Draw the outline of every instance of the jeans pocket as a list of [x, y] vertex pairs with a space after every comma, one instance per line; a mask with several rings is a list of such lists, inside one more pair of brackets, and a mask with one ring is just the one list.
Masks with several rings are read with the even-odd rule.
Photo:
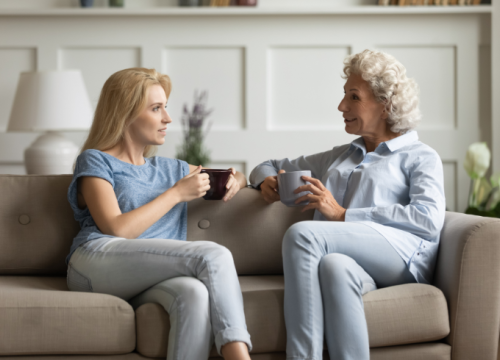
[[90, 279], [89, 279], [76, 270], [69, 263], [67, 273], [67, 284], [68, 288], [72, 291], [89, 292], [93, 292], [91, 283]]

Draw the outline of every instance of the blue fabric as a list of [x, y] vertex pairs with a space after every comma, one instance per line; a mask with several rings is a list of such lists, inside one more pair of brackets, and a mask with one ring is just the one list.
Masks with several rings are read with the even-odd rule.
[[[440, 232], [444, 224], [445, 204], [442, 161], [434, 149], [418, 141], [418, 132], [412, 131], [393, 139], [382, 143], [372, 152], [367, 153], [363, 138], [359, 138], [348, 144], [336, 147], [329, 151], [295, 159], [269, 160], [257, 166], [250, 175], [250, 181], [253, 187], [257, 188], [267, 176], [275, 176], [280, 169], [287, 171], [311, 170], [313, 178], [320, 179], [341, 206], [347, 209], [345, 222], [362, 222], [376, 230], [385, 237], [403, 259], [419, 283], [431, 283], [439, 244]], [[326, 220], [317, 210], [313, 220]]]
[[[189, 173], [189, 165], [183, 161], [161, 157], [145, 158], [145, 165], [135, 165], [121, 161], [111, 155], [95, 149], [85, 151], [78, 156], [72, 182], [68, 190], [68, 200], [74, 212], [74, 217], [80, 224], [81, 230], [74, 239], [69, 254], [66, 259], [67, 264], [76, 248], [88, 241], [104, 237], [114, 237], [102, 233], [98, 228], [92, 217], [88, 208], [82, 209], [78, 208], [77, 193], [77, 180], [84, 176], [99, 177], [109, 182], [113, 187], [121, 212], [125, 213], [133, 210], [150, 202], [171, 187], [179, 180]], [[179, 240], [186, 240], [187, 234], [187, 203], [180, 203], [175, 206], [160, 219], [137, 238], [157, 238]]]

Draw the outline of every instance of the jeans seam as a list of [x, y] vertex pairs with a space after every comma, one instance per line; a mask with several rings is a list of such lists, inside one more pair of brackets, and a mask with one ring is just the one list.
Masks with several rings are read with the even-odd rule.
[[[217, 320], [218, 320], [220, 324], [227, 328], [227, 324], [224, 323], [221, 318], [219, 310], [217, 306], [217, 302], [215, 301], [211, 301], [211, 304], [212, 302], [216, 314], [218, 318]], [[208, 263], [205, 259], [201, 259], [207, 269], [208, 272], [210, 272]], [[209, 275], [208, 280], [212, 289], [216, 289], [215, 288], [212, 282], [212, 277], [210, 276]]]
[[[70, 261], [69, 265], [68, 263], [68, 268], [71, 267], [72, 271], [76, 272], [79, 275], [87, 280], [90, 290], [90, 292], [93, 292], [93, 289], [91, 280], [86, 276], [81, 273], [72, 266]], [[67, 276], [67, 284], [68, 282], [69, 276], [68, 278]]]
[[[170, 254], [166, 254], [159, 252], [154, 252], [142, 250], [141, 251], [127, 252], [121, 251], [111, 253], [114, 255], [119, 255], [137, 253], [142, 253], [156, 255], [157, 255], [180, 258], [186, 258], [198, 260], [205, 261], [202, 256], [190, 256], [180, 255]], [[105, 251], [95, 250], [97, 251], [92, 251], [82, 248], [81, 251], [83, 251], [91, 253], [100, 253], [98, 254], [106, 253]]]

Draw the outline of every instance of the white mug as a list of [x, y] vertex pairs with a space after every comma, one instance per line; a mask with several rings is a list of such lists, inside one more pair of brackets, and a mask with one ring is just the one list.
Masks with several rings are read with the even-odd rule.
[[298, 204], [295, 204], [295, 201], [299, 198], [307, 194], [312, 193], [308, 191], [301, 192], [295, 195], [294, 192], [299, 186], [310, 184], [309, 182], [302, 180], [301, 176], [307, 176], [311, 177], [311, 171], [295, 171], [293, 172], [287, 172], [277, 175], [278, 185], [278, 189], [281, 200], [281, 202], [287, 206], [291, 207], [296, 206], [303, 206], [308, 204], [308, 201], [302, 202]]

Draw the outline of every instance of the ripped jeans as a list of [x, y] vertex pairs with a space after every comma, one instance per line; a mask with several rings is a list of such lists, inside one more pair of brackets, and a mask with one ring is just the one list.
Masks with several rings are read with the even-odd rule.
[[220, 355], [222, 346], [229, 342], [238, 341], [246, 343], [250, 352], [251, 346], [250, 336], [247, 330], [243, 308], [243, 300], [232, 256], [228, 249], [213, 242], [203, 241], [190, 242], [177, 240], [153, 239], [130, 239], [106, 237], [90, 241], [79, 247], [72, 255], [68, 267], [68, 286], [70, 290], [110, 294], [130, 302], [135, 309], [144, 303], [153, 302], [162, 305], [170, 315], [171, 327], [168, 345], [167, 360], [178, 360], [207, 359], [214, 341]]

